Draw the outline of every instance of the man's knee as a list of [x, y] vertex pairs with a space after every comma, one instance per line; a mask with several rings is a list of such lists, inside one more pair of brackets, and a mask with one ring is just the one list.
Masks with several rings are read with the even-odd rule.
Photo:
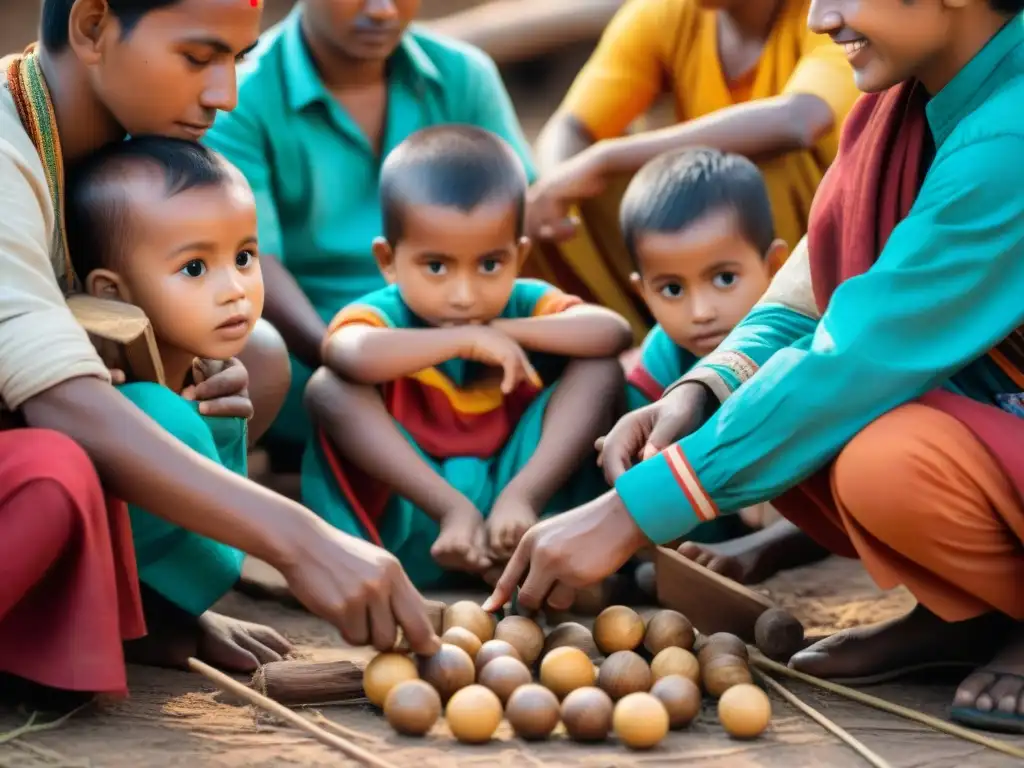
[[832, 487], [840, 508], [872, 534], [887, 541], [891, 536], [920, 535], [920, 522], [934, 505], [936, 490], [933, 486], [936, 474], [956, 474], [955, 459], [947, 449], [948, 441], [955, 438], [955, 428], [963, 428], [952, 417], [923, 405], [912, 403], [900, 407], [882, 416], [855, 436], [840, 453], [833, 467]]

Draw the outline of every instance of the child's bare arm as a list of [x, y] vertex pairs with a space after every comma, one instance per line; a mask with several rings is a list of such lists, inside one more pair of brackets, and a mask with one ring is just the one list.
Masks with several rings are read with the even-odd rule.
[[474, 360], [503, 370], [502, 391], [509, 394], [522, 380], [530, 380], [539, 385], [540, 380], [520, 345], [508, 335], [486, 326], [462, 326], [454, 328], [419, 329], [386, 329], [362, 325], [342, 327], [330, 337], [325, 346], [325, 365], [343, 378], [360, 384], [379, 384], [398, 379], [457, 357]]
[[330, 336], [324, 346], [324, 364], [347, 380], [363, 384], [379, 384], [393, 381], [459, 356], [470, 341], [464, 328], [403, 329], [374, 327], [368, 325], [352, 324], [341, 328]]
[[590, 304], [576, 306], [556, 314], [516, 319], [499, 319], [492, 322], [492, 327], [508, 335], [524, 349], [575, 358], [595, 358], [616, 356], [629, 347], [633, 339], [632, 331], [627, 321], [612, 310]]
[[441, 525], [440, 546], [431, 552], [442, 566], [456, 569], [481, 570], [489, 565], [483, 550], [482, 516], [471, 501], [453, 487], [420, 456], [396, 427], [379, 394], [373, 387], [345, 382], [326, 369], [319, 369], [311, 379], [305, 394], [306, 406], [338, 451], [359, 468], [417, 506]]

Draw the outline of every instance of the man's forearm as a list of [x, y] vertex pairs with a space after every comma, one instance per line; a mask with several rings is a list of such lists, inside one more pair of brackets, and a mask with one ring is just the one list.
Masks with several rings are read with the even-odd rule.
[[266, 289], [264, 316], [278, 331], [284, 339], [291, 354], [314, 370], [321, 364], [321, 346], [327, 326], [294, 278], [275, 256], [261, 255], [261, 263]]
[[52, 429], [64, 433], [80, 444], [91, 458], [106, 488], [119, 497], [183, 528], [234, 547], [284, 569], [301, 555], [302, 542], [317, 534], [318, 519], [304, 507], [236, 475], [196, 453], [161, 429], [157, 424], [105, 382], [94, 378], [73, 378], [42, 393], [23, 404], [22, 411], [29, 426]]
[[535, 153], [538, 166], [542, 175], [562, 163], [583, 151], [594, 144], [594, 140], [585, 127], [575, 117], [563, 112], [558, 112], [548, 122], [542, 130], [536, 142]]
[[599, 143], [592, 151], [599, 153], [603, 173], [632, 173], [655, 157], [669, 151], [687, 147], [706, 146], [756, 159], [810, 148], [833, 127], [834, 119], [830, 107], [819, 97], [806, 94], [790, 94], [733, 106], [687, 122], [657, 130]]

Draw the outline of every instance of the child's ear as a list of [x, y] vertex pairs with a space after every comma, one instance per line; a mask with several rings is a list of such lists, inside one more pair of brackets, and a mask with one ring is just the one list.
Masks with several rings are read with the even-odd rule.
[[521, 271], [532, 249], [532, 242], [528, 237], [524, 236], [519, 239], [516, 248], [516, 263], [517, 271]]
[[394, 252], [391, 246], [386, 239], [382, 237], [374, 238], [372, 245], [372, 252], [380, 271], [388, 283], [392, 284], [396, 281], [396, 277], [394, 267]]
[[780, 238], [776, 238], [769, 247], [764, 260], [769, 272], [769, 276], [773, 277], [785, 262], [789, 256], [790, 250], [786, 242]]
[[641, 275], [635, 271], [631, 273], [629, 278], [631, 287], [638, 297], [643, 298], [643, 284]]
[[69, 40], [70, 46], [77, 56], [86, 66], [99, 64], [103, 57], [104, 44], [108, 40], [119, 42], [123, 35], [118, 29], [117, 20], [104, 0], [80, 0], [79, 2], [70, 4], [71, 8], [68, 23]]
[[118, 274], [108, 269], [95, 269], [86, 276], [85, 285], [86, 293], [94, 297], [121, 301], [132, 304], [130, 293]]

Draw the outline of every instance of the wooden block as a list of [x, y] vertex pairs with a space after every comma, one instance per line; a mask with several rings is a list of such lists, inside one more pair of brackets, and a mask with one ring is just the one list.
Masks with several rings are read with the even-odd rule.
[[701, 633], [706, 635], [718, 632], [729, 632], [750, 643], [754, 642], [754, 627], [758, 618], [764, 611], [776, 607], [769, 599], [731, 580], [710, 571], [666, 547], [658, 547], [655, 557], [657, 599], [660, 605], [683, 613]]
[[119, 301], [102, 299], [83, 294], [68, 297], [67, 303], [79, 324], [87, 331], [94, 346], [109, 367], [123, 369], [129, 381], [148, 381], [165, 385], [164, 372], [152, 328], [148, 319], [139, 307]]

